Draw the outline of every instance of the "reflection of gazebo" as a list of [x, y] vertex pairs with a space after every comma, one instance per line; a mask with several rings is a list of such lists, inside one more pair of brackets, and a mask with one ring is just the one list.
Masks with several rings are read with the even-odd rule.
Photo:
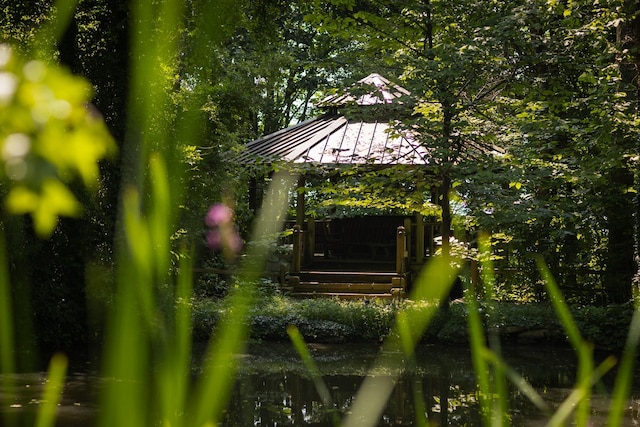
[[[339, 294], [343, 296], [367, 294], [388, 295], [404, 292], [410, 267], [422, 264], [426, 253], [433, 251], [434, 226], [426, 227], [422, 214], [409, 217], [389, 216], [350, 218], [328, 221], [305, 220], [304, 192], [300, 190], [297, 205], [297, 215], [294, 237], [293, 259], [289, 279], [293, 292], [302, 295]], [[242, 164], [283, 162], [338, 167], [361, 165], [370, 168], [381, 168], [399, 165], [423, 167], [429, 164], [430, 154], [410, 133], [394, 130], [392, 122], [403, 105], [403, 98], [410, 95], [408, 91], [377, 74], [371, 74], [351, 91], [327, 97], [317, 105], [326, 111], [323, 115], [265, 136], [246, 145], [246, 151], [239, 157]], [[348, 115], [338, 111], [353, 106]], [[298, 186], [304, 186], [304, 176]], [[355, 94], [361, 87], [362, 95]]]

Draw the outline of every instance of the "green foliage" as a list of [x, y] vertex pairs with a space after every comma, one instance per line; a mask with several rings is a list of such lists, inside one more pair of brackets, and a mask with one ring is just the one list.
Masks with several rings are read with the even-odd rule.
[[[550, 425], [564, 423], [575, 409], [577, 425], [587, 425], [592, 387], [612, 365], [610, 358], [596, 367], [590, 342], [619, 336], [626, 320], [602, 322], [603, 330], [595, 330], [585, 317], [605, 318], [598, 310], [571, 311], [548, 269], [539, 268], [559, 326], [552, 323], [548, 305], [529, 306], [525, 311], [487, 301], [480, 303], [469, 293], [466, 304], [451, 304], [447, 312], [437, 308], [456, 277], [452, 260], [436, 258], [421, 276], [410, 301], [388, 303], [373, 301], [291, 301], [279, 295], [270, 282], [258, 283], [268, 252], [262, 242], [278, 232], [273, 218], [283, 219], [293, 177], [274, 176], [273, 200], [265, 205], [254, 238], [262, 244], [251, 245], [228, 295], [223, 301], [192, 300], [193, 266], [186, 250], [178, 251], [178, 269], [171, 263], [180, 208], [189, 195], [184, 193], [184, 164], [205, 164], [209, 149], [214, 159], [228, 147], [223, 137], [234, 135], [221, 127], [207, 150], [199, 148], [204, 127], [190, 108], [174, 109], [176, 98], [184, 107], [203, 104], [165, 93], [174, 71], [178, 70], [180, 96], [200, 87], [214, 67], [208, 67], [205, 52], [222, 53], [223, 36], [232, 34], [239, 8], [232, 2], [189, 2], [190, 10], [180, 1], [131, 3], [133, 67], [127, 132], [124, 181], [114, 289], [106, 326], [102, 398], [98, 425], [216, 425], [221, 419], [234, 378], [236, 354], [241, 353], [251, 333], [277, 338], [293, 323], [302, 334], [294, 336], [302, 353], [301, 337], [327, 341], [364, 339], [383, 340], [381, 359], [401, 355], [393, 361], [411, 364], [416, 345], [427, 337], [453, 340], [469, 334], [486, 424], [507, 419], [505, 377], [537, 403], [543, 400], [502, 361], [496, 339], [506, 332], [515, 341], [537, 337], [527, 333], [554, 328], [550, 335], [536, 335], [542, 342], [561, 335], [576, 351], [580, 361], [578, 381], [568, 399], [549, 418]], [[439, 104], [438, 108], [420, 108], [416, 126], [427, 130], [424, 141], [437, 151], [444, 219], [452, 176], [466, 170], [463, 166], [464, 142], [513, 142], [506, 159], [523, 160], [487, 170], [508, 171], [499, 181], [504, 197], [512, 202], [537, 198], [520, 229], [516, 221], [502, 231], [518, 243], [516, 260], [524, 266], [526, 251], [554, 247], [542, 238], [552, 229], [562, 241], [554, 266], [573, 266], [570, 236], [587, 235], [568, 226], [599, 226], [590, 243], [617, 228], [590, 220], [572, 219], [571, 200], [593, 201], [583, 183], [602, 183], [602, 169], [591, 164], [584, 168], [566, 159], [580, 159], [582, 136], [591, 143], [585, 152], [602, 154], [610, 141], [615, 149], [600, 163], [628, 173], [620, 159], [634, 153], [627, 144], [637, 132], [629, 103], [615, 103], [627, 92], [617, 91], [618, 74], [610, 59], [618, 54], [601, 35], [620, 18], [585, 2], [472, 2], [459, 0], [448, 2], [363, 2], [338, 1], [310, 3], [326, 13], [314, 21], [354, 39], [354, 44], [385, 57], [415, 83], [419, 93]], [[47, 150], [74, 137], [75, 123], [67, 123], [77, 110], [82, 127], [89, 116], [81, 107], [75, 79], [56, 74], [57, 67], [45, 65], [43, 74], [68, 83], [46, 95], [71, 95], [69, 117], [48, 96], [28, 110], [17, 104], [1, 110], [16, 123], [36, 125], [22, 130], [32, 145], [2, 140], [4, 172], [11, 171], [8, 191], [34, 181], [36, 198], [53, 197], [55, 209], [33, 216], [41, 232], [51, 231], [59, 214], [74, 212], [72, 199], [44, 191], [46, 177], [65, 187], [74, 181], [94, 182], [96, 162], [109, 151], [107, 145], [76, 159], [73, 153]], [[368, 376], [350, 408], [344, 425], [375, 425], [398, 376]], [[0, 326], [0, 370], [10, 374], [16, 365], [10, 315], [10, 277], [3, 244], [0, 283], [3, 322]], [[612, 426], [625, 406], [640, 329], [635, 311], [614, 396]], [[57, 356], [51, 362], [49, 386], [39, 423], [51, 424], [55, 398], [59, 398], [66, 359]], [[277, 17], [278, 3], [256, 3], [247, 18], [256, 27], [244, 47], [271, 33], [271, 22], [258, 17]], [[243, 84], [226, 93], [236, 94], [255, 85], [267, 99], [271, 91], [288, 94], [278, 75], [288, 75], [278, 52], [266, 75], [276, 81]], [[192, 385], [190, 371], [192, 338], [209, 341], [202, 375]], [[15, 88], [36, 87], [39, 80], [29, 76], [29, 65], [45, 64], [25, 62], [23, 68], [3, 70], [17, 78]], [[491, 180], [472, 173], [458, 176], [460, 188], [470, 195]], [[177, 66], [180, 38], [194, 36], [181, 68]], [[629, 194], [625, 173], [613, 175], [616, 194]], [[486, 207], [480, 204], [469, 207], [479, 228]], [[603, 197], [602, 209], [594, 209], [594, 218], [619, 206]], [[24, 178], [18, 174], [11, 159], [30, 165]], [[487, 256], [484, 283], [491, 287], [493, 268]], [[222, 97], [205, 109], [220, 118]], [[627, 317], [630, 309], [616, 306], [609, 315]], [[288, 105], [275, 95], [265, 105]], [[495, 385], [489, 384], [486, 367], [496, 374]], [[617, 92], [592, 90], [599, 82]], [[588, 116], [604, 117], [589, 129]], [[530, 329], [518, 331], [509, 328], [526, 322]], [[240, 115], [218, 123], [242, 123]], [[477, 294], [489, 297], [496, 293], [488, 287]], [[283, 37], [300, 51], [297, 38]], [[290, 20], [289, 32], [297, 27], [301, 20]], [[556, 211], [547, 205], [564, 201]], [[261, 16], [260, 7], [275, 6]], [[52, 27], [51, 37], [62, 34]], [[79, 141], [93, 143], [81, 134]], [[28, 206], [20, 196], [18, 206]], [[265, 129], [277, 122], [264, 122]]]
[[[392, 63], [403, 85], [414, 94], [413, 115], [402, 120], [401, 128], [419, 132], [423, 144], [432, 150], [435, 176], [441, 180], [439, 194], [445, 233], [450, 227], [448, 192], [457, 191], [467, 231], [474, 233], [484, 230], [510, 236], [503, 262], [498, 266], [523, 270], [525, 275], [533, 276], [536, 271], [528, 253], [542, 253], [555, 276], [566, 286], [590, 287], [592, 283], [577, 283], [576, 271], [604, 271], [608, 266], [609, 272], [601, 277], [612, 300], [622, 302], [630, 298], [631, 277], [636, 268], [632, 260], [633, 199], [638, 190], [638, 180], [632, 177], [637, 143], [637, 34], [632, 29], [637, 19], [635, 7], [605, 4], [594, 8], [590, 1], [556, 2], [485, 2], [480, 4], [463, 0], [446, 2], [347, 2], [343, 1], [313, 2], [307, 19], [334, 36], [358, 41], [369, 61], [379, 66]], [[353, 196], [343, 199], [357, 208], [359, 203], [392, 206], [372, 182], [371, 195], [379, 201], [368, 200], [365, 185], [351, 185]]]
[[56, 226], [59, 216], [78, 216], [82, 210], [80, 204], [68, 186], [79, 178], [88, 188], [97, 189], [99, 174], [98, 162], [114, 154], [115, 146], [102, 120], [88, 107], [91, 91], [86, 81], [72, 75], [62, 68], [35, 60], [27, 60], [8, 45], [0, 45], [0, 71], [2, 78], [2, 86], [0, 118], [2, 147], [3, 180], [6, 190], [5, 203], [9, 212], [16, 214], [31, 214], [36, 232], [43, 237], [49, 237]]
[[200, 298], [221, 298], [227, 295], [230, 285], [229, 280], [230, 278], [223, 277], [219, 274], [202, 274], [196, 279], [197, 281], [194, 287], [194, 295]]
[[626, 339], [629, 333], [634, 309], [631, 304], [625, 304], [623, 305], [613, 305], [608, 307], [584, 306], [573, 307], [572, 312], [576, 322], [579, 327], [584, 339], [594, 344], [598, 349], [619, 350], [621, 345]]
[[217, 323], [218, 323], [222, 309], [222, 304], [220, 300], [214, 299], [195, 299], [192, 303], [192, 309], [193, 339], [197, 342], [207, 342], [214, 330]]
[[21, 2], [9, 4], [3, 2], [0, 17], [0, 40], [4, 43], [9, 43], [17, 46], [21, 49], [32, 49], [39, 28], [47, 24], [52, 19], [51, 10], [51, 2]]
[[[295, 300], [276, 293], [259, 299], [251, 314], [251, 335], [254, 339], [283, 341], [288, 339], [286, 331], [288, 325], [296, 325], [308, 342], [381, 342], [391, 334], [394, 321], [400, 311], [411, 313], [409, 318], [416, 318], [419, 314], [431, 309], [429, 303], [405, 301], [391, 303], [378, 300], [350, 300], [325, 299]], [[567, 345], [566, 335], [551, 306], [543, 303], [516, 304], [507, 302], [499, 302], [488, 305], [481, 302], [479, 312], [483, 327], [490, 333], [497, 335], [505, 345], [518, 344]], [[628, 333], [633, 307], [627, 304], [606, 307], [588, 306], [569, 306], [583, 337], [599, 349], [619, 352]], [[457, 302], [445, 309], [437, 311], [421, 339], [424, 343], [442, 343], [462, 345], [469, 341], [468, 326], [469, 304]], [[197, 298], [193, 300], [194, 333], [198, 340], [206, 340], [214, 329], [216, 322], [227, 308], [219, 300]]]
[[294, 300], [279, 295], [263, 298], [253, 311], [252, 336], [259, 339], [270, 339], [283, 340], [287, 339], [286, 329], [288, 325], [296, 325], [306, 340], [317, 342], [337, 342], [352, 341], [379, 342], [389, 333], [397, 307], [391, 304], [374, 300], [368, 301], [345, 301], [326, 299]]
[[575, 280], [575, 271], [581, 269], [603, 270], [606, 265], [617, 271], [626, 271], [627, 276], [609, 280], [609, 296], [614, 300], [626, 302], [633, 266], [618, 259], [631, 259], [630, 235], [633, 190], [625, 174], [610, 171], [629, 171], [632, 167], [626, 160], [635, 149], [630, 137], [637, 132], [637, 114], [633, 108], [636, 90], [624, 75], [623, 45], [606, 31], [625, 19], [625, 9], [603, 7], [594, 9], [591, 2], [572, 2], [568, 9], [547, 8], [546, 4], [533, 2], [513, 9], [514, 14], [503, 23], [520, 29], [517, 45], [519, 70], [502, 90], [500, 96], [482, 111], [490, 116], [499, 137], [499, 144], [506, 148], [505, 165], [490, 165], [479, 173], [470, 165], [470, 173], [461, 186], [477, 228], [509, 234], [513, 239], [509, 245], [510, 264], [533, 274], [535, 267], [525, 259], [530, 252], [541, 253], [560, 282]]
[[313, 178], [309, 179], [305, 188], [306, 206], [310, 216], [319, 218], [344, 217], [372, 214], [399, 214], [412, 215], [418, 211], [426, 216], [438, 217], [441, 211], [440, 207], [428, 201], [430, 191], [433, 185], [433, 178], [423, 170], [400, 165], [381, 169], [370, 169], [365, 166], [346, 169], [337, 171], [329, 169], [320, 173], [314, 164], [309, 169], [314, 169]]

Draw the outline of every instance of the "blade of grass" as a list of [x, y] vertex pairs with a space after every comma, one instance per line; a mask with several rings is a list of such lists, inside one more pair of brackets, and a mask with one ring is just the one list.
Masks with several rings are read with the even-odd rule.
[[[483, 425], [503, 425], [507, 419], [508, 411], [508, 392], [505, 374], [507, 367], [500, 363], [501, 359], [497, 356], [493, 359], [497, 363], [489, 363], [488, 354], [500, 355], [501, 351], [499, 336], [490, 330], [487, 334], [485, 334], [480, 307], [478, 303], [479, 295], [478, 288], [482, 289], [481, 295], [484, 295], [485, 306], [488, 312], [487, 322], [491, 323], [491, 314], [495, 311], [493, 298], [494, 270], [491, 254], [490, 236], [482, 233], [479, 237], [479, 257], [482, 269], [481, 283], [470, 283], [468, 294], [468, 324], [472, 361], [477, 380]], [[487, 348], [486, 336], [491, 349]]]
[[578, 327], [573, 318], [561, 292], [550, 271], [542, 259], [539, 256], [536, 260], [537, 265], [548, 293], [553, 307], [568, 337], [569, 341], [573, 347], [578, 359], [578, 364], [577, 379], [578, 387], [589, 387], [581, 391], [576, 390], [576, 395], [581, 397], [578, 406], [576, 420], [576, 425], [581, 426], [586, 426], [589, 421], [591, 392], [589, 378], [591, 378], [594, 367], [592, 346], [582, 338]]
[[312, 381], [325, 407], [331, 411], [331, 421], [334, 426], [338, 426], [341, 422], [329, 390], [324, 381], [321, 374], [310, 353], [298, 328], [293, 325], [289, 325], [287, 332], [295, 348], [300, 356], [307, 371], [311, 375]]
[[[412, 336], [410, 320], [405, 312], [398, 312], [396, 321], [397, 333], [400, 347], [405, 358], [405, 364], [411, 369], [416, 369], [417, 364], [416, 360], [414, 339]], [[412, 387], [414, 399], [414, 411], [415, 415], [414, 422], [416, 426], [425, 426], [427, 422], [426, 415], [426, 405], [424, 401], [424, 397], [421, 389], [414, 381]]]
[[52, 357], [50, 363], [42, 399], [43, 403], [39, 409], [36, 420], [36, 427], [53, 427], [55, 422], [57, 407], [62, 397], [66, 375], [67, 366], [68, 362], [66, 356], [61, 354], [57, 354]]
[[609, 371], [616, 365], [616, 361], [614, 357], [610, 357], [606, 359], [579, 382], [567, 398], [556, 411], [546, 425], [550, 427], [563, 426], [577, 405], [589, 398], [591, 388]]
[[[481, 263], [482, 293], [484, 297], [484, 302], [487, 312], [487, 323], [489, 330], [487, 334], [489, 347], [494, 354], [499, 355], [502, 353], [499, 334], [493, 323], [493, 314], [496, 312], [494, 295], [495, 273], [493, 261], [493, 256], [491, 244], [491, 236], [482, 232], [478, 239], [479, 245], [479, 259]], [[508, 391], [506, 377], [505, 373], [506, 365], [498, 363], [490, 366], [492, 366], [493, 383], [494, 387], [492, 396], [497, 396], [497, 399], [493, 399], [491, 412], [492, 416], [491, 425], [501, 425], [507, 422], [507, 417], [509, 410]]]
[[[10, 284], [9, 269], [8, 261], [7, 263], [4, 229], [0, 228], [0, 376], [2, 379], [2, 386], [6, 393], [0, 393], [0, 404], [7, 407], [9, 403], [3, 401], [14, 395], [14, 384], [12, 375], [2, 375], [15, 372], [16, 363], [14, 351], [15, 347], [14, 326], [13, 320], [12, 299]], [[7, 425], [10, 425], [9, 414], [2, 415]]]
[[189, 372], [191, 359], [192, 339], [191, 331], [192, 325], [191, 321], [192, 317], [191, 302], [193, 278], [193, 272], [192, 257], [189, 255], [182, 255], [180, 264], [177, 290], [176, 333], [175, 345], [178, 360], [177, 365], [180, 369], [177, 370], [178, 379], [176, 389], [176, 400], [181, 403], [177, 408], [184, 408], [186, 404], [186, 395], [189, 384]]
[[150, 242], [153, 252], [156, 278], [162, 279], [166, 279], [170, 271], [170, 261], [171, 249], [170, 245], [171, 227], [171, 197], [169, 179], [169, 175], [165, 160], [161, 153], [152, 153], [149, 163], [149, 167], [151, 178], [152, 203], [153, 207], [149, 213], [149, 218]]
[[413, 382], [414, 411], [414, 422], [416, 427], [427, 427], [428, 425], [427, 411], [421, 379], [417, 379], [417, 380]]
[[[456, 276], [458, 268], [452, 262], [451, 257], [439, 256], [432, 259], [421, 272], [415, 283], [410, 298], [419, 301], [426, 301], [429, 305], [419, 310], [408, 310], [403, 314], [398, 316], [396, 324], [391, 334], [385, 341], [381, 355], [377, 359], [358, 391], [349, 413], [344, 422], [344, 427], [361, 427], [376, 426], [397, 381], [397, 375], [376, 376], [375, 372], [389, 363], [403, 364], [402, 355], [412, 354], [416, 346], [439, 307], [440, 302], [447, 296]], [[390, 359], [383, 354], [399, 354]]]
[[544, 414], [550, 417], [552, 414], [551, 408], [546, 403], [535, 389], [529, 384], [527, 380], [516, 371], [509, 367], [507, 363], [498, 355], [486, 348], [483, 351], [482, 357], [484, 358], [494, 365], [500, 365], [502, 368], [505, 374], [516, 387]]
[[[472, 360], [477, 384], [479, 391], [479, 401], [481, 408], [481, 412], [484, 425], [490, 425], [493, 413], [491, 400], [492, 390], [490, 376], [490, 367], [483, 354], [486, 350], [484, 329], [478, 302], [478, 295], [475, 285], [481, 286], [483, 284], [474, 284], [472, 283], [468, 291], [468, 315], [467, 319]], [[480, 256], [486, 258], [487, 245], [480, 238]], [[483, 264], [483, 273], [492, 266]], [[482, 281], [487, 284], [487, 279]]]
[[[0, 374], [15, 372], [15, 361], [13, 352], [14, 346], [14, 332], [11, 288], [10, 287], [9, 266], [7, 261], [6, 252], [4, 230], [0, 228]], [[3, 376], [3, 381], [7, 381], [7, 378]]]
[[108, 324], [106, 346], [104, 376], [109, 379], [104, 388], [101, 409], [100, 425], [108, 426], [117, 425], [123, 427], [149, 424], [153, 415], [150, 410], [154, 390], [150, 386], [152, 346], [157, 344], [153, 329], [157, 328], [157, 307], [153, 282], [154, 258], [151, 245], [149, 226], [141, 211], [140, 197], [132, 187], [125, 193], [123, 209], [124, 227], [124, 238], [117, 250], [116, 288], [113, 307]]
[[[247, 321], [250, 308], [253, 300], [252, 291], [262, 271], [268, 254], [263, 245], [252, 245], [249, 250], [244, 262], [240, 268], [240, 275], [236, 282], [238, 286], [228, 299], [228, 309], [225, 317], [219, 320], [215, 333], [209, 344], [206, 354], [203, 373], [192, 398], [189, 425], [194, 426], [201, 426], [207, 423], [214, 425], [218, 423], [226, 405], [237, 368], [234, 357], [244, 349], [249, 328]], [[273, 199], [264, 202], [257, 220], [252, 241], [261, 241], [275, 237], [283, 223], [288, 205], [288, 195], [297, 179], [295, 175], [284, 172], [274, 175], [268, 194], [273, 194]]]
[[468, 301], [469, 308], [468, 315], [468, 324], [470, 345], [471, 349], [472, 363], [479, 392], [479, 401], [484, 425], [490, 425], [492, 416], [492, 406], [491, 402], [492, 390], [490, 376], [490, 369], [483, 354], [484, 351], [488, 351], [485, 345], [484, 331], [477, 301], [477, 296], [474, 291], [470, 291]]
[[[145, 168], [149, 163], [149, 156], [151, 135], [158, 136], [167, 131], [163, 121], [158, 121], [162, 129], [156, 129], [152, 124], [155, 112], [164, 112], [164, 98], [161, 92], [162, 84], [159, 77], [161, 57], [175, 53], [174, 45], [166, 43], [164, 55], [158, 56], [160, 36], [167, 33], [169, 28], [163, 26], [173, 22], [172, 16], [165, 20], [159, 20], [155, 12], [176, 1], [163, 2], [158, 9], [148, 0], [131, 3], [131, 89], [128, 95], [128, 119], [126, 140], [122, 147], [122, 186], [120, 213], [116, 254], [116, 288], [113, 309], [108, 323], [104, 374], [108, 380], [104, 390], [99, 421], [101, 425], [125, 427], [151, 424], [149, 408], [155, 396], [150, 395], [151, 328], [157, 313], [153, 286], [154, 264], [153, 242], [170, 238], [165, 235], [153, 235], [148, 222], [143, 213], [143, 205], [139, 195], [148, 193], [145, 187]], [[157, 137], [161, 147], [166, 137]]]
[[162, 401], [161, 414], [163, 425], [180, 426], [184, 421], [184, 410], [187, 404], [187, 396], [190, 383], [190, 369], [192, 344], [191, 327], [191, 301], [193, 277], [192, 258], [185, 251], [181, 251], [178, 273], [174, 312], [175, 317], [172, 324], [173, 332], [169, 334], [163, 354], [162, 366], [159, 372], [159, 393]]
[[612, 426], [622, 425], [622, 421], [630, 392], [633, 379], [633, 374], [638, 346], [640, 343], [640, 311], [637, 307], [634, 311], [622, 356], [618, 370], [613, 390], [609, 413], [607, 421], [607, 425]]
[[139, 260], [147, 267], [136, 265], [137, 261], [121, 252], [117, 264], [117, 287], [112, 310], [108, 325], [106, 342], [104, 375], [106, 379], [100, 410], [99, 425], [106, 427], [117, 425], [121, 427], [149, 425], [148, 415], [149, 393], [148, 387], [149, 363], [149, 337], [147, 328], [148, 322], [146, 313], [142, 313], [138, 287], [147, 285], [148, 276], [142, 275], [140, 271], [149, 269], [148, 260]]

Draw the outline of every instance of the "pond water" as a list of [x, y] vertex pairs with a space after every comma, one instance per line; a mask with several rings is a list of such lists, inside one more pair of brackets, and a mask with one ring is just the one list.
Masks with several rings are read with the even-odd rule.
[[[416, 410], [422, 400], [430, 425], [480, 425], [480, 408], [477, 402], [476, 383], [468, 347], [425, 346], [418, 348], [415, 367], [408, 369], [401, 368], [397, 362], [401, 355], [383, 355], [396, 362], [376, 372], [376, 376], [393, 376], [397, 381], [378, 425], [383, 426], [414, 425]], [[318, 393], [296, 354], [288, 344], [268, 344], [253, 347], [244, 357], [243, 374], [238, 380], [224, 426], [331, 426], [330, 410], [323, 405]], [[534, 387], [551, 408], [557, 407], [570, 393], [575, 380], [576, 365], [573, 351], [561, 348], [511, 347], [504, 350], [504, 359]], [[340, 418], [347, 412], [364, 377], [381, 351], [378, 346], [342, 345], [311, 345], [312, 355], [322, 374]], [[545, 425], [548, 418], [513, 386], [510, 391], [510, 416], [512, 425], [527, 426]], [[597, 388], [592, 400], [594, 410], [591, 418], [593, 425], [604, 425], [607, 415], [609, 391], [614, 379], [607, 377]], [[640, 391], [635, 391], [629, 402], [625, 425], [640, 425]]]
[[[240, 356], [240, 374], [232, 393], [222, 426], [231, 427], [262, 426], [332, 426], [332, 416], [344, 419], [365, 376], [381, 352], [379, 346], [358, 344], [310, 345], [310, 349], [331, 395], [333, 407], [325, 406], [297, 354], [289, 343], [261, 343], [251, 345], [246, 353]], [[468, 349], [463, 347], [425, 346], [418, 349], [415, 363], [411, 369], [401, 368], [400, 354], [382, 354], [395, 362], [378, 369], [375, 373], [378, 378], [392, 377], [397, 380], [378, 426], [414, 425], [416, 408], [422, 408], [431, 425], [480, 425], [475, 380]], [[552, 409], [560, 404], [571, 392], [576, 368], [573, 354], [570, 350], [558, 348], [510, 347], [504, 350], [504, 357], [512, 368], [529, 381]], [[62, 427], [91, 426], [95, 420], [100, 381], [98, 376], [83, 372], [69, 374], [62, 403], [59, 408], [57, 425]], [[0, 425], [14, 416], [18, 421], [15, 425], [27, 425], [40, 404], [42, 387], [46, 379], [43, 372], [11, 376], [18, 392], [7, 401], [0, 384]], [[509, 392], [511, 425], [526, 426], [543, 426], [548, 418], [513, 386]], [[592, 425], [604, 425], [607, 415], [608, 399], [612, 378], [607, 377], [596, 389], [593, 399]], [[636, 386], [629, 401], [624, 426], [640, 425], [640, 390]], [[194, 376], [199, 376], [200, 359], [194, 358]]]

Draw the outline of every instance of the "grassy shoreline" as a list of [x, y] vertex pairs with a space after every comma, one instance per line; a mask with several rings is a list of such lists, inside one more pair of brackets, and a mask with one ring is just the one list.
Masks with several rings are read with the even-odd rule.
[[[290, 340], [286, 330], [289, 325], [296, 325], [306, 341], [318, 343], [367, 342], [375, 343], [382, 342], [391, 332], [397, 314], [401, 311], [423, 311], [429, 304], [408, 300], [392, 301], [366, 300], [311, 299], [300, 300], [277, 294], [259, 297], [249, 316], [250, 337], [257, 340], [276, 341]], [[487, 335], [498, 336], [504, 344], [569, 345], [567, 335], [549, 303], [526, 304], [493, 303], [489, 306], [481, 304], [479, 309]], [[602, 306], [569, 306], [570, 310], [585, 340], [593, 344], [595, 349], [618, 353], [623, 349], [633, 313], [633, 304]], [[464, 344], [469, 342], [467, 323], [469, 306], [463, 299], [439, 309], [420, 341], [427, 343]], [[207, 341], [226, 308], [223, 301], [213, 298], [195, 298], [192, 303], [194, 341], [199, 342]]]

